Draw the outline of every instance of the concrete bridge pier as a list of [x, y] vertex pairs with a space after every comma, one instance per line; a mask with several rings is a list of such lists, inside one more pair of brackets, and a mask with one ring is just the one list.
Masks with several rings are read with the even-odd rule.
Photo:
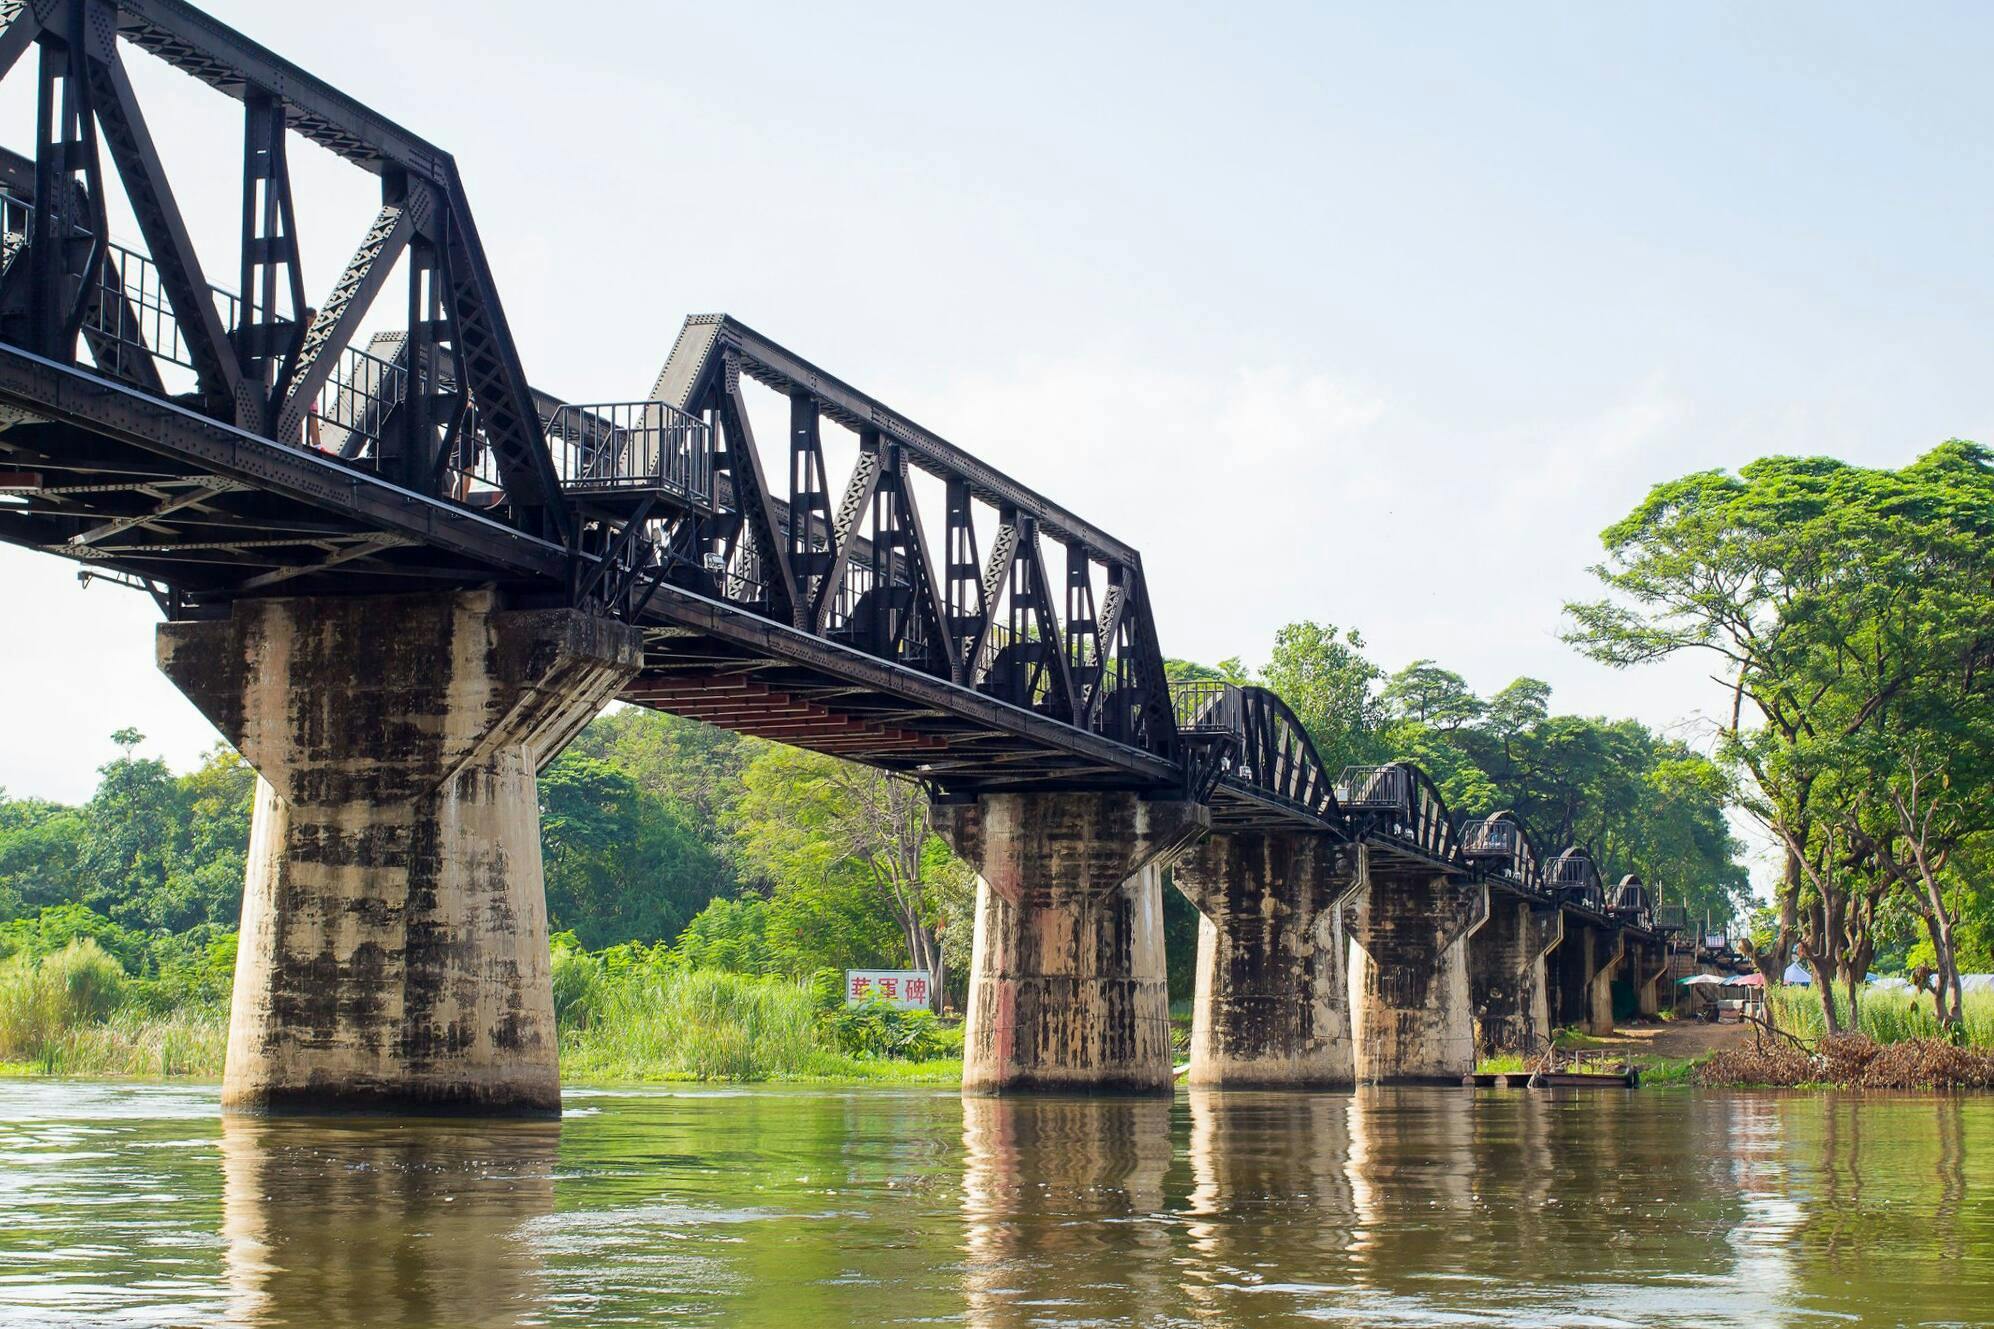
[[227, 619], [163, 624], [158, 631], [159, 666], [258, 771], [223, 1093], [226, 1110], [323, 1111], [366, 1109], [538, 1115], [560, 1111], [535, 774], [642, 663], [642, 636], [629, 626], [567, 610], [504, 610], [490, 591], [393, 596], [240, 601]]
[[1212, 835], [1179, 859], [1172, 870], [1173, 882], [1201, 912], [1189, 1083], [1202, 1088], [1326, 1088], [1351, 1086], [1355, 1075], [1350, 1029], [1347, 947], [1340, 906], [1360, 886], [1359, 850], [1317, 832], [1253, 831]]
[[1209, 826], [1209, 812], [1197, 803], [1152, 801], [1122, 792], [989, 793], [970, 803], [937, 803], [932, 810], [937, 831], [979, 874], [976, 927], [967, 1015], [963, 1088], [968, 1093], [1035, 1091], [1168, 1093], [1172, 1085], [1162, 925], [1161, 871]]
[[1365, 873], [1366, 886], [1343, 907], [1345, 928], [1351, 939], [1349, 985], [1358, 1079], [1368, 1082], [1454, 1082], [1474, 1069], [1475, 1057], [1474, 1023], [1467, 960], [1467, 939], [1489, 916], [1488, 886], [1462, 881], [1427, 868], [1383, 868], [1373, 860]]
[[1661, 1013], [1664, 997], [1663, 982], [1668, 970], [1668, 950], [1666, 944], [1656, 941], [1642, 943], [1630, 952], [1629, 961], [1638, 1014], [1654, 1018]]
[[1593, 953], [1595, 966], [1587, 984], [1587, 1013], [1585, 1032], [1597, 1036], [1611, 1035], [1615, 1026], [1612, 994], [1613, 982], [1626, 953], [1626, 933], [1620, 929], [1612, 929], [1595, 945]]
[[1551, 1027], [1546, 955], [1564, 936], [1563, 912], [1554, 905], [1504, 898], [1492, 899], [1488, 921], [1472, 934], [1468, 947], [1468, 965], [1472, 1007], [1476, 1015], [1478, 1053], [1535, 1052], [1549, 1039]]

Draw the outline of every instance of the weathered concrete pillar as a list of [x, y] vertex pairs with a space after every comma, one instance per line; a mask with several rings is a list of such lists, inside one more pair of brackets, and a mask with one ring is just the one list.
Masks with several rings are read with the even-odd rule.
[[1631, 955], [1632, 975], [1638, 1013], [1643, 1016], [1656, 1017], [1661, 1013], [1663, 983], [1668, 971], [1668, 950], [1664, 943], [1648, 942], [1643, 944]]
[[1162, 934], [1161, 869], [1209, 826], [1209, 813], [1197, 803], [1147, 801], [1132, 793], [987, 794], [973, 803], [934, 805], [937, 832], [979, 873], [977, 916], [965, 1037], [964, 1091], [975, 1093], [1046, 1090], [1167, 1093], [1171, 1086], [1168, 1003]]
[[1558, 907], [1526, 900], [1492, 897], [1489, 919], [1471, 935], [1467, 950], [1472, 1009], [1476, 1016], [1478, 1053], [1535, 1052], [1549, 1039], [1551, 1027], [1545, 956], [1563, 937], [1563, 913]]
[[357, 598], [240, 601], [229, 619], [166, 624], [158, 629], [159, 666], [258, 771], [223, 1095], [224, 1108], [273, 1110], [406, 1109], [490, 1113], [558, 1113], [559, 1092], [535, 774], [642, 663], [641, 635], [625, 625], [565, 610], [501, 611], [490, 592]]
[[1586, 1033], [1596, 1036], [1611, 1035], [1615, 1026], [1612, 997], [1612, 983], [1625, 952], [1626, 936], [1624, 930], [1615, 928], [1596, 945], [1593, 952], [1594, 968], [1587, 982], [1587, 1002]]
[[1355, 1082], [1348, 999], [1347, 950], [1339, 906], [1359, 886], [1358, 851], [1319, 833], [1258, 831], [1210, 836], [1179, 859], [1172, 869], [1173, 882], [1201, 912], [1189, 1083], [1212, 1088], [1315, 1088], [1348, 1086]]
[[1352, 941], [1349, 978], [1353, 1037], [1359, 1079], [1368, 1082], [1457, 1081], [1475, 1065], [1473, 1010], [1466, 962], [1467, 938], [1488, 916], [1489, 896], [1486, 884], [1465, 882], [1426, 870], [1380, 871], [1375, 864], [1365, 873], [1366, 885], [1344, 907], [1345, 928]]

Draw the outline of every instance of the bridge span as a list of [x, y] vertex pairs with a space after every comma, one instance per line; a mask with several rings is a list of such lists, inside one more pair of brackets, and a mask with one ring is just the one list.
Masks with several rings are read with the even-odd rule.
[[[526, 375], [464, 184], [449, 154], [179, 0], [3, 0], [0, 75], [36, 79], [36, 122], [0, 160], [0, 539], [68, 558], [159, 603], [159, 665], [259, 772], [224, 1103], [264, 1109], [370, 1104], [495, 1112], [559, 1109], [534, 775], [603, 704], [616, 698], [883, 768], [924, 784], [943, 835], [981, 874], [965, 1078], [969, 1089], [1167, 1090], [1171, 1076], [1160, 910], [1163, 870], [1202, 912], [1193, 1081], [1214, 1085], [1315, 1086], [1462, 1075], [1480, 1047], [1529, 1045], [1558, 1023], [1610, 1024], [1616, 980], [1652, 1011], [1672, 928], [1633, 878], [1608, 893], [1583, 846], [1544, 858], [1512, 814], [1463, 822], [1412, 764], [1330, 771], [1283, 700], [1261, 687], [1169, 686], [1141, 556], [1132, 546], [734, 318], [688, 318], [648, 395], [572, 403]], [[126, 58], [159, 59], [242, 105], [241, 143], [193, 145], [241, 156], [243, 196], [237, 235], [194, 235], [158, 148], [181, 125], [148, 120]], [[287, 151], [300, 138], [350, 162], [377, 212], [329, 289], [307, 289]]]

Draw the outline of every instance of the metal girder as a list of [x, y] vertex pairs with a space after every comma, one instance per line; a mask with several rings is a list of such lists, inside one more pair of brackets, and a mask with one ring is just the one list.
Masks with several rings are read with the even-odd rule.
[[109, 18], [109, 0], [73, 0], [90, 9], [85, 54], [93, 105], [127, 196], [205, 394], [233, 405], [232, 422], [261, 433], [268, 403], [246, 380], [213, 300], [209, 286], [120, 57]]
[[446, 153], [182, 0], [117, 0], [117, 28], [132, 43], [226, 95], [238, 98], [257, 91], [280, 99], [290, 123], [302, 135], [363, 168], [380, 174], [395, 165], [432, 179], [439, 178], [449, 160]]
[[533, 394], [525, 376], [455, 164], [446, 160], [441, 186], [448, 205], [447, 244], [451, 302], [456, 325], [459, 374], [478, 406], [480, 426], [495, 455], [510, 504], [540, 513], [550, 533], [565, 541], [572, 537], [572, 522], [563, 502]]
[[783, 392], [806, 391], [816, 398], [825, 410], [856, 431], [869, 427], [906, 448], [912, 463], [944, 479], [961, 478], [991, 507], [1011, 507], [1036, 520], [1046, 533], [1062, 541], [1078, 541], [1112, 561], [1133, 561], [1136, 550], [940, 437], [904, 418], [873, 398], [802, 359], [728, 315], [710, 314], [688, 318], [686, 330], [712, 328], [712, 334], [689, 338], [684, 331], [672, 357], [689, 363], [675, 369], [670, 360], [659, 384], [695, 381], [704, 371], [689, 362], [731, 349], [746, 372]]
[[276, 416], [275, 437], [292, 439], [337, 364], [338, 353], [349, 345], [412, 233], [415, 216], [433, 205], [427, 187], [418, 183], [410, 186], [417, 196], [406, 202], [384, 203], [332, 290], [308, 323], [300, 350], [284, 380], [279, 385], [283, 399]]
[[0, 401], [35, 402], [42, 417], [166, 457], [207, 473], [248, 481], [256, 488], [361, 521], [371, 527], [414, 535], [423, 543], [502, 573], [564, 580], [569, 557], [564, 547], [517, 530], [480, 513], [424, 497], [357, 471], [313, 450], [288, 447], [86, 371], [0, 343]]
[[716, 458], [716, 467], [723, 467], [733, 482], [744, 531], [757, 553], [765, 586], [770, 594], [770, 614], [794, 623], [800, 596], [787, 557], [787, 544], [780, 529], [745, 407], [740, 397], [738, 377], [730, 364], [717, 387], [717, 403], [725, 443], [724, 460]]
[[[812, 606], [805, 626], [819, 635], [828, 629], [832, 613], [846, 580], [862, 516], [870, 510], [884, 462], [880, 439], [876, 433], [868, 432], [861, 436], [858, 455], [840, 502], [831, 519], [831, 557], [816, 601]], [[795, 512], [792, 504], [790, 519], [794, 522]]]
[[46, 15], [55, 8], [54, 0], [0, 0], [0, 53], [0, 78], [4, 78], [41, 32]]
[[355, 537], [343, 546], [331, 548], [322, 559], [314, 563], [278, 569], [251, 577], [242, 582], [237, 589], [245, 592], [265, 589], [300, 576], [315, 574], [393, 548], [410, 546], [416, 543], [411, 537], [395, 534], [377, 534]]
[[149, 525], [184, 508], [199, 504], [218, 494], [247, 488], [246, 482], [212, 477], [201, 477], [193, 481], [185, 494], [169, 495], [163, 486], [147, 487], [144, 491], [157, 500], [155, 507], [147, 512], [129, 515], [104, 522], [71, 536], [67, 544], [76, 547], [92, 545], [129, 529]]

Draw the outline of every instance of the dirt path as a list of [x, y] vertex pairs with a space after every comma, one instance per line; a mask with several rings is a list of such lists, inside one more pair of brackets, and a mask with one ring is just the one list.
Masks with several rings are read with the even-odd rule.
[[1713, 1025], [1687, 1020], [1675, 1020], [1657, 1024], [1636, 1026], [1618, 1029], [1610, 1036], [1592, 1040], [1590, 1045], [1622, 1052], [1628, 1056], [1679, 1059], [1698, 1057], [1751, 1040], [1750, 1026], [1740, 1023]]

